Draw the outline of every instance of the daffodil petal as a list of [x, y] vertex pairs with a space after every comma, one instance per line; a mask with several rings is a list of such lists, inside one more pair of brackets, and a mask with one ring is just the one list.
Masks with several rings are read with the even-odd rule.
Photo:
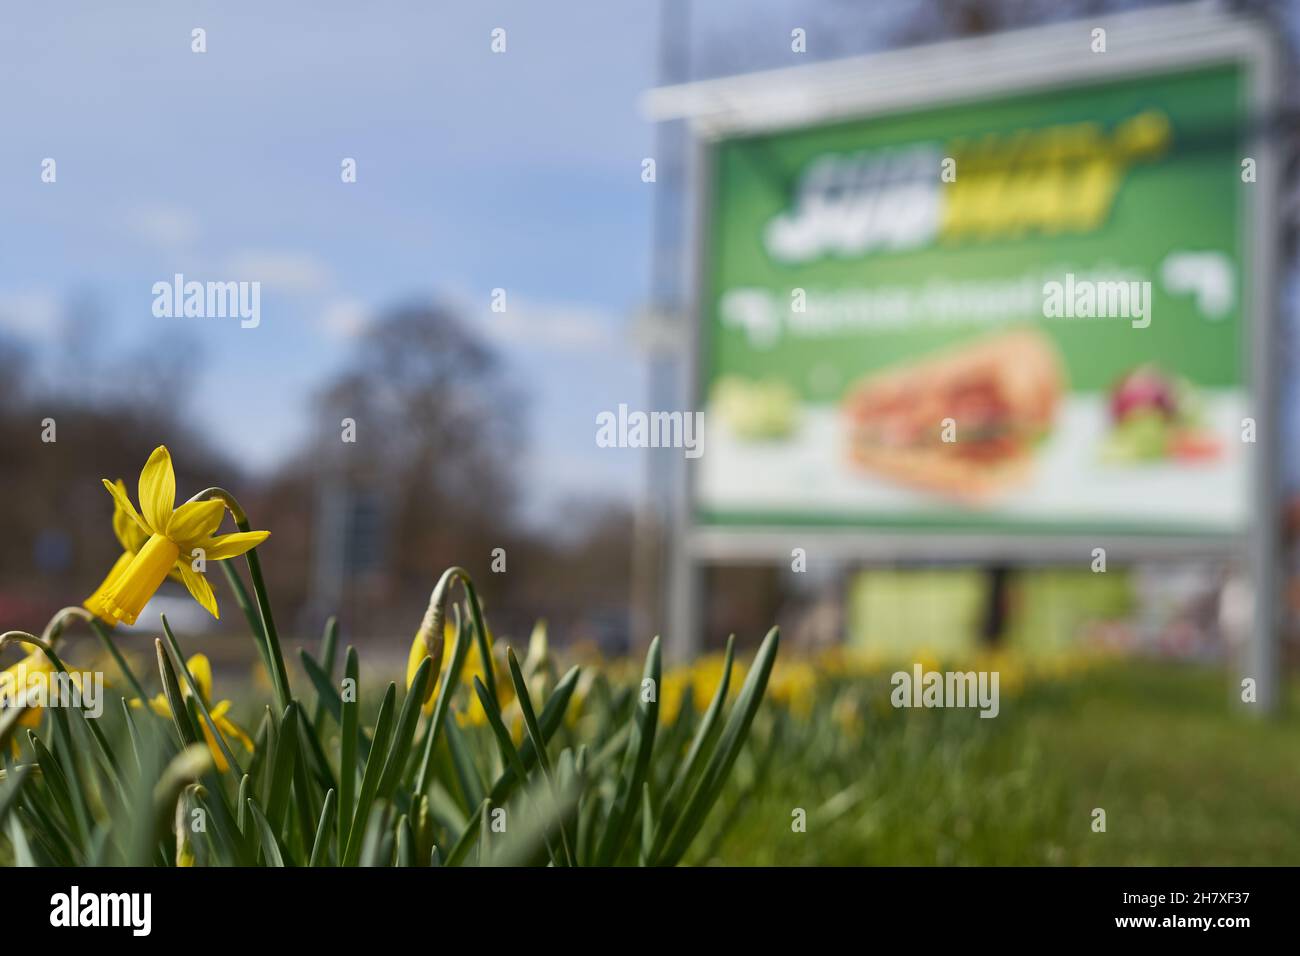
[[198, 603], [212, 614], [214, 618], [219, 618], [217, 603], [212, 589], [205, 576], [193, 570], [189, 562], [184, 559], [176, 563], [175, 567], [180, 573], [182, 582], [190, 593]]
[[155, 533], [165, 533], [173, 510], [175, 499], [175, 476], [170, 454], [166, 446], [158, 446], [152, 453], [140, 475], [138, 491], [142, 512], [146, 521]]
[[242, 554], [263, 542], [270, 536], [270, 531], [253, 531], [249, 532], [240, 532], [217, 536], [209, 539], [206, 548], [206, 556], [209, 561], [225, 560]]
[[232, 737], [236, 739], [250, 752], [254, 750], [254, 743], [247, 733], [232, 721], [224, 717], [225, 712], [229, 709], [230, 701], [223, 701], [217, 705], [223, 716], [219, 716], [213, 711], [213, 720], [224, 737]]
[[201, 653], [195, 653], [186, 662], [186, 666], [191, 676], [194, 680], [200, 691], [202, 699], [205, 703], [211, 698], [212, 682], [211, 666], [207, 657]]
[[211, 500], [185, 503], [173, 511], [165, 533], [182, 548], [182, 553], [188, 555], [193, 547], [204, 547], [205, 539], [209, 538], [221, 523], [225, 508], [223, 501]]
[[115, 516], [119, 510], [133, 521], [142, 533], [147, 537], [151, 532], [147, 524], [131, 503], [127, 495], [124, 483], [120, 481], [115, 485], [107, 479], [102, 479], [102, 483], [115, 500]]
[[148, 536], [139, 517], [131, 507], [124, 482], [118, 478], [113, 484], [116, 489], [112, 525], [115, 534], [124, 551], [134, 555], [142, 548]]
[[[148, 707], [157, 715], [163, 717], [171, 717], [171, 709], [163, 695], [159, 694], [147, 701]], [[146, 705], [137, 698], [130, 702], [130, 707], [138, 709]]]

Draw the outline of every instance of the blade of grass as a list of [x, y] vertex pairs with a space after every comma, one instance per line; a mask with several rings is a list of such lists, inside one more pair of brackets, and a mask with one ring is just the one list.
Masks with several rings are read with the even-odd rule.
[[74, 740], [67, 709], [56, 706], [53, 710], [55, 732], [63, 758], [61, 762], [66, 771], [80, 838], [80, 847], [84, 851], [93, 832], [93, 813], [89, 805], [91, 796], [89, 784], [83, 777], [80, 758], [81, 750]]
[[649, 783], [645, 782], [642, 789], [642, 819], [641, 840], [639, 856], [639, 862], [643, 867], [650, 858], [655, 828], [654, 815]]
[[331, 788], [326, 794], [320, 819], [317, 828], [314, 842], [309, 861], [309, 867], [319, 867], [324, 866], [328, 863], [329, 851], [328, 846], [332, 829], [334, 815], [337, 804], [336, 791]]
[[478, 822], [479, 838], [477, 848], [477, 866], [482, 867], [491, 866], [492, 849], [490, 836], [489, 815], [491, 808], [490, 800], [485, 800], [478, 810]]
[[304, 720], [300, 725], [300, 742], [305, 741], [307, 745], [304, 752], [311, 758], [312, 769], [321, 790], [337, 789], [337, 782], [316, 731], [315, 726], [307, 724]]
[[[616, 862], [627, 839], [635, 814], [652, 755], [657, 724], [659, 688], [661, 681], [660, 641], [657, 636], [651, 643], [644, 668], [633, 734], [628, 743], [617, 793], [598, 845], [595, 860], [597, 866], [610, 866]], [[651, 692], [647, 700], [644, 691], [648, 681]]]
[[16, 814], [8, 821], [8, 833], [14, 854], [14, 866], [19, 867], [34, 867], [38, 865], [23, 828]]
[[370, 755], [367, 761], [346, 846], [343, 865], [355, 867], [360, 857], [365, 830], [378, 788], [382, 766], [393, 731], [396, 688], [395, 683], [390, 682], [379, 711]]
[[[318, 668], [326, 676], [326, 685], [329, 686], [336, 662], [337, 650], [338, 622], [336, 617], [332, 616], [327, 619], [323, 633]], [[321, 731], [324, 718], [324, 703], [319, 694], [312, 720], [312, 724], [318, 735]], [[335, 720], [339, 719], [336, 713]], [[314, 659], [313, 664], [318, 664]]]
[[11, 815], [11, 823], [21, 816], [25, 822], [24, 831], [34, 835], [39, 848], [57, 865], [70, 866], [77, 865], [76, 854], [73, 847], [74, 839], [70, 831], [46, 808], [50, 798], [30, 785]]
[[265, 815], [272, 828], [272, 833], [281, 834], [285, 833], [285, 817], [288, 811], [290, 791], [298, 748], [297, 724], [299, 717], [299, 709], [296, 701], [291, 701], [285, 709], [280, 721], [270, 787]]
[[155, 648], [163, 686], [164, 696], [169, 707], [180, 744], [184, 747], [198, 742], [199, 736], [190, 719], [189, 712], [184, 703], [177, 679], [161, 640], [155, 638]]
[[407, 816], [403, 814], [398, 821], [396, 829], [396, 865], [400, 867], [415, 867], [414, 835]]
[[[504, 761], [506, 765], [514, 770], [516, 777], [522, 781], [527, 781], [527, 771], [510, 737], [509, 731], [505, 727], [496, 704], [477, 675], [474, 679], [474, 689], [482, 705]], [[560, 865], [562, 859], [554, 850], [548, 835], [545, 842], [547, 852], [553, 864]]]
[[453, 719], [446, 722], [445, 733], [452, 764], [464, 801], [461, 809], [465, 811], [481, 803], [485, 795], [485, 785], [474, 762], [463, 733], [457, 725], [457, 721]]
[[20, 726], [20, 721], [26, 709], [25, 703], [16, 703], [0, 712], [0, 755], [9, 753], [10, 741]]
[[4, 791], [0, 793], [0, 822], [3, 822], [12, 805], [16, 802], [24, 784], [31, 771], [31, 765], [24, 765], [14, 772], [6, 775]]
[[306, 674], [317, 693], [316, 712], [322, 716], [315, 718], [319, 722], [325, 712], [341, 724], [342, 701], [338, 693], [333, 687], [327, 674], [306, 650], [299, 648], [300, 661]]
[[681, 800], [688, 794], [698, 775], [702, 770], [722, 729], [720, 717], [729, 691], [734, 659], [734, 634], [729, 636], [726, 647], [722, 675], [714, 695], [698, 728], [682, 767], [664, 799], [650, 857], [654, 859], [658, 856], [678, 819]]
[[[554, 777], [548, 752], [532, 704], [528, 688], [517, 659], [512, 648], [507, 648], [507, 661], [513, 686], [521, 708], [527, 732], [533, 743], [554, 809], [558, 812], [559, 800], [559, 791]], [[559, 822], [559, 831], [566, 866], [576, 866], [572, 845], [563, 816]]]
[[57, 759], [35, 732], [28, 731], [28, 739], [41, 771], [42, 781], [75, 839], [78, 843], [88, 835], [83, 832], [65, 772]]
[[350, 681], [353, 691], [351, 700], [344, 699], [341, 703], [341, 755], [340, 760], [338, 832], [336, 855], [341, 866], [343, 860], [354, 814], [358, 755], [359, 719], [359, 665], [357, 653], [354, 647], [349, 646], [345, 657], [345, 680]]
[[253, 796], [254, 782], [249, 774], [245, 774], [240, 781], [237, 797], [237, 817], [236, 824], [241, 836], [242, 849], [245, 859], [253, 860], [256, 854], [254, 825], [248, 810], [248, 801]]
[[297, 732], [298, 744], [294, 761], [292, 794], [295, 803], [298, 824], [296, 831], [298, 837], [300, 858], [306, 859], [310, 855], [314, 821], [318, 820], [323, 793], [318, 796], [308, 766], [309, 747], [304, 747], [303, 742], [313, 736], [314, 730], [299, 702], [293, 700], [298, 711]]
[[131, 744], [137, 771], [142, 771], [143, 765], [141, 755], [144, 744], [139, 728], [132, 715], [129, 703], [123, 698], [120, 703]]
[[768, 632], [755, 657], [754, 663], [745, 679], [717, 746], [683, 810], [681, 818], [662, 855], [654, 863], [661, 865], [676, 865], [699, 830], [718, 795], [745, 741], [750, 726], [761, 702], [779, 649], [779, 629], [774, 627]]
[[388, 805], [381, 801], [373, 804], [366, 825], [360, 853], [357, 865], [363, 867], [376, 867], [388, 864], [392, 858], [392, 834], [387, 825]]
[[269, 867], [285, 867], [285, 859], [272, 827], [254, 797], [248, 797], [247, 803], [253, 823], [259, 839], [263, 857]]
[[[500, 806], [507, 800], [519, 783], [513, 768], [507, 767], [493, 784], [488, 796], [476, 811], [445, 858], [444, 866], [454, 866], [462, 863], [477, 839], [483, 804]], [[544, 706], [539, 721], [544, 739], [548, 741], [562, 723], [564, 715], [578, 682], [580, 671], [579, 667], [573, 667], [560, 680]], [[530, 740], [525, 740], [519, 752], [520, 759], [527, 769], [536, 759], [536, 751]]]
[[217, 743], [228, 766], [235, 773], [236, 779], [243, 776], [242, 767], [214, 721], [197, 683], [189, 671], [179, 644], [168, 622], [165, 613], [160, 616], [165, 639], [172, 656], [173, 667], [177, 673], [184, 675], [184, 681], [190, 692], [189, 700], [195, 704], [202, 720], [207, 726], [212, 737]]
[[423, 705], [425, 689], [432, 678], [431, 671], [433, 664], [432, 659], [426, 656], [418, 667], [398, 718], [391, 746], [385, 760], [376, 793], [377, 799], [386, 800], [391, 798], [403, 776], [415, 731]]
[[212, 757], [205, 744], [193, 744], [184, 748], [170, 760], [159, 777], [150, 795], [151, 814], [143, 814], [133, 834], [133, 848], [131, 862], [135, 865], [143, 865], [158, 854], [161, 842], [172, 827], [177, 800], [185, 786], [196, 781], [212, 767]]

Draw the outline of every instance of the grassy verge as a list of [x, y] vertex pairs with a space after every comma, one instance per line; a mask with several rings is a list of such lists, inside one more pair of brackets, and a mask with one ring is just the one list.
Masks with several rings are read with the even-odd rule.
[[[879, 709], [849, 715], [843, 694], [821, 695], [804, 720], [781, 714], [759, 728], [754, 742], [772, 747], [770, 767], [718, 817], [730, 822], [701, 859], [732, 864], [961, 864], [1211, 865], [1300, 863], [1300, 713], [1294, 691], [1288, 713], [1276, 720], [1253, 720], [1232, 706], [1223, 674], [1210, 668], [1124, 661], [1054, 683], [1032, 685], [1003, 703], [1000, 717], [983, 721], [972, 712]], [[1092, 810], [1106, 810], [1106, 833], [1092, 831]], [[794, 832], [795, 809], [807, 811], [806, 832]], [[739, 767], [737, 788], [754, 768]], [[879, 688], [861, 699], [880, 700]]]

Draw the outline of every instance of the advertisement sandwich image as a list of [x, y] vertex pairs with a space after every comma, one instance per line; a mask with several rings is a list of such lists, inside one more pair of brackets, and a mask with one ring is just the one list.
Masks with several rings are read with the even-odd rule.
[[1246, 222], [1248, 191], [1219, 186], [1241, 179], [1245, 79], [1238, 66], [1224, 65], [722, 139], [711, 145], [701, 329], [700, 402], [706, 412], [707, 450], [694, 477], [695, 520], [711, 526], [818, 526], [831, 524], [961, 531], [1234, 535], [1244, 528], [1250, 502], [1250, 344]]

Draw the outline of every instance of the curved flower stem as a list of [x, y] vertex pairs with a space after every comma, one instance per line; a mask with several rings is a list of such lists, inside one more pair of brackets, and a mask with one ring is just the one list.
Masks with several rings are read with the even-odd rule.
[[[477, 643], [484, 673], [486, 691], [494, 704], [499, 704], [496, 693], [494, 668], [480, 605], [470, 575], [462, 568], [454, 566], [444, 572], [431, 593], [428, 610], [421, 628], [429, 628], [431, 633], [441, 635], [443, 628], [445, 599], [452, 583], [459, 580], [468, 599]], [[457, 640], [450, 663], [439, 690], [430, 730], [425, 737], [415, 793], [425, 793], [432, 770], [432, 755], [438, 734], [445, 721], [452, 689], [456, 686], [468, 649], [458, 629]]]
[[94, 616], [82, 606], [69, 606], [61, 609], [50, 619], [41, 635], [42, 639], [51, 644], [61, 636], [67, 625], [67, 622], [71, 617], [89, 622]]
[[13, 644], [18, 643], [33, 646], [42, 650], [60, 670], [64, 669], [60, 661], [54, 651], [51, 643], [28, 632], [19, 630], [11, 630], [0, 634], [0, 651]]
[[[261, 569], [256, 546], [245, 553], [251, 581], [261, 619], [263, 634], [279, 711], [283, 712], [292, 697], [288, 676]], [[225, 504], [240, 531], [247, 532], [252, 530], [244, 511], [234, 496], [224, 489], [213, 487], [200, 492], [189, 501], [219, 499]]]
[[51, 646], [62, 636], [69, 619], [81, 620], [87, 623], [113, 659], [132, 688], [133, 693], [141, 700], [147, 700], [147, 695], [102, 622], [86, 609], [79, 606], [70, 606], [62, 609], [54, 615], [44, 629], [41, 639]]

